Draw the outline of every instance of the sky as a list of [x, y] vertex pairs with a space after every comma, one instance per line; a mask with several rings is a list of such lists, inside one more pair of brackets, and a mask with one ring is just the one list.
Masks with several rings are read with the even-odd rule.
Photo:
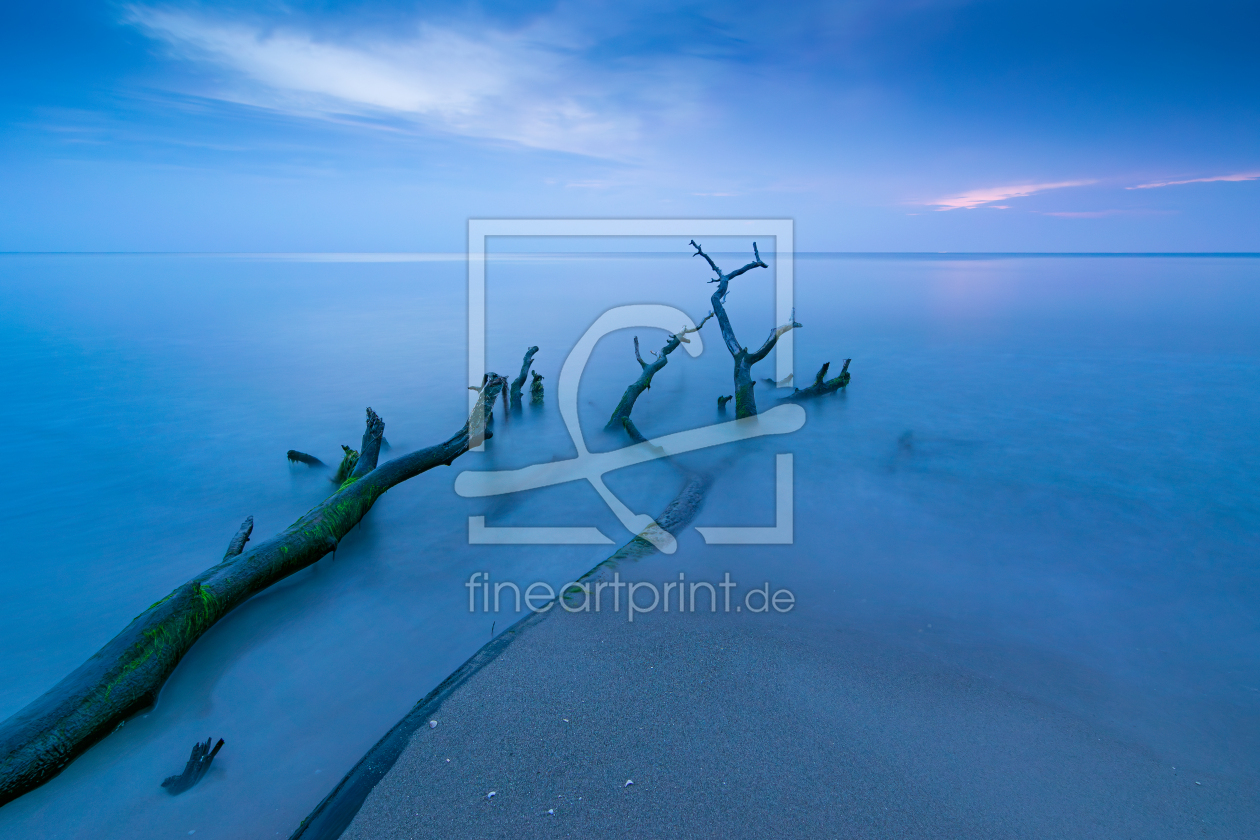
[[834, 0], [830, 2], [443, 2], [80, 3], [53, 1], [8, 5], [0, 40], [0, 251], [463, 251], [468, 218], [793, 218], [802, 251], [1260, 252], [1260, 10], [1254, 3], [967, 0]]

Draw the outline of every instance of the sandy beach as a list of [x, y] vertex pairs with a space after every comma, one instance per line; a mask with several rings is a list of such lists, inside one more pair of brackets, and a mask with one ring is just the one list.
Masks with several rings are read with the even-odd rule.
[[[1259, 816], [1244, 792], [1213, 779], [1195, 777], [1064, 712], [853, 630], [801, 635], [787, 617], [652, 612], [627, 623], [624, 613], [562, 613], [557, 610], [506, 639], [415, 714], [415, 733], [340, 836], [352, 840], [435, 837], [687, 837], [1076, 838], [1242, 837]], [[339, 835], [308, 830], [303, 839]]]

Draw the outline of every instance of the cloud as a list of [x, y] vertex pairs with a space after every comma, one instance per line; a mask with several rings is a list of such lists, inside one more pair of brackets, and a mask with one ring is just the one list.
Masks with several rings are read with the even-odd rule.
[[[978, 189], [922, 203], [929, 206], [934, 206], [941, 211], [957, 209], [971, 209], [1014, 198], [1024, 197], [1048, 190], [1088, 185], [1096, 182], [1089, 180], [1079, 180], [1053, 183], [996, 187]], [[1009, 209], [1003, 206], [996, 209]]]
[[659, 67], [613, 76], [580, 59], [580, 51], [559, 32], [505, 33], [482, 29], [474, 35], [422, 23], [393, 41], [378, 35], [326, 40], [300, 29], [215, 18], [199, 12], [131, 5], [127, 10], [127, 21], [183, 59], [229, 73], [229, 82], [210, 82], [209, 97], [327, 119], [361, 118], [399, 120], [446, 133], [516, 143], [526, 146], [611, 158], [632, 156], [640, 133], [640, 122], [652, 103], [644, 101], [644, 91], [658, 91], [679, 106], [679, 84], [658, 84], [669, 74]]
[[1190, 179], [1147, 183], [1125, 188], [1129, 189], [1145, 189], [1187, 184], [1215, 182], [1239, 182], [1260, 179], [1260, 172], [1250, 172]]

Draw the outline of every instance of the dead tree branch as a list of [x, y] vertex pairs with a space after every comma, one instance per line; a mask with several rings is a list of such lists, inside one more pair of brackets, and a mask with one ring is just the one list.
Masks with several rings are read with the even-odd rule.
[[342, 447], [344, 454], [342, 459], [335, 474], [331, 480], [331, 482], [339, 486], [347, 479], [348, 479], [355, 469], [359, 458], [359, 452], [351, 449], [343, 443]]
[[702, 250], [701, 246], [693, 240], [689, 243], [696, 249], [696, 255], [703, 256], [717, 276], [713, 281], [719, 286], [710, 298], [726, 345], [734, 360], [734, 374], [736, 415], [737, 419], [754, 416], [757, 412], [753, 391], [754, 383], [751, 373], [751, 366], [765, 358], [783, 334], [802, 325], [795, 321], [794, 314], [788, 323], [775, 328], [760, 348], [751, 353], [738, 342], [723, 304], [729, 291], [729, 281], [754, 268], [769, 268], [762, 260], [754, 242], [754, 261], [725, 275], [711, 257]]
[[697, 326], [691, 329], [684, 328], [679, 333], [671, 334], [654, 361], [650, 363], [646, 362], [640, 354], [638, 336], [634, 338], [635, 357], [641, 366], [642, 371], [638, 379], [627, 388], [605, 427], [608, 431], [622, 426], [629, 432], [630, 427], [625, 427], [623, 421], [628, 419], [639, 396], [650, 387], [653, 378], [668, 362], [668, 356], [683, 343], [690, 343], [686, 336], [699, 331], [710, 318], [714, 317], [714, 313], [710, 311]]
[[281, 533], [235, 555], [236, 538], [223, 561], [184, 584], [137, 616], [121, 633], [49, 691], [0, 724], [0, 806], [54, 777], [72, 760], [135, 713], [151, 705], [178, 662], [207, 629], [248, 598], [326, 556], [389, 488], [435, 467], [448, 464], [490, 435], [485, 429], [494, 401], [507, 383], [503, 377], [490, 375], [469, 421], [447, 440], [376, 466], [384, 423], [369, 408], [362, 452], [352, 473], [331, 496]]
[[795, 389], [793, 393], [782, 399], [789, 401], [815, 397], [833, 393], [848, 384], [851, 378], [848, 369], [851, 359], [845, 359], [842, 370], [836, 377], [829, 380], [825, 379], [830, 363], [824, 363], [811, 385], [803, 389]]
[[519, 408], [521, 404], [522, 394], [522, 389], [528, 376], [534, 355], [539, 351], [539, 347], [535, 346], [531, 346], [526, 352], [524, 356], [521, 369], [517, 378], [512, 381], [510, 388], [510, 402], [512, 408]]
[[245, 519], [237, 533], [230, 542], [224, 556], [224, 560], [241, 554], [252, 532], [254, 523], [252, 515]]
[[321, 467], [326, 466], [321, 460], [314, 456], [295, 450], [289, 450], [287, 453], [288, 460], [293, 463], [301, 463], [311, 467]]
[[212, 739], [208, 738], [206, 742], [202, 743], [198, 742], [192, 749], [190, 757], [181, 775], [168, 777], [162, 782], [162, 786], [172, 795], [177, 795], [193, 787], [208, 771], [215, 757], [224, 744], [224, 740], [220, 739], [211, 749]]

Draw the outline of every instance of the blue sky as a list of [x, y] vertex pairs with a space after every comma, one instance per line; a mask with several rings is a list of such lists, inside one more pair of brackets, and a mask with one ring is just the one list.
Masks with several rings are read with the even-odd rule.
[[177, 3], [34, 3], [9, 8], [0, 39], [0, 167], [0, 250], [460, 251], [469, 216], [794, 217], [802, 251], [1260, 251], [1260, 14], [1252, 3], [1161, 3], [866, 0], [828, 3]]

